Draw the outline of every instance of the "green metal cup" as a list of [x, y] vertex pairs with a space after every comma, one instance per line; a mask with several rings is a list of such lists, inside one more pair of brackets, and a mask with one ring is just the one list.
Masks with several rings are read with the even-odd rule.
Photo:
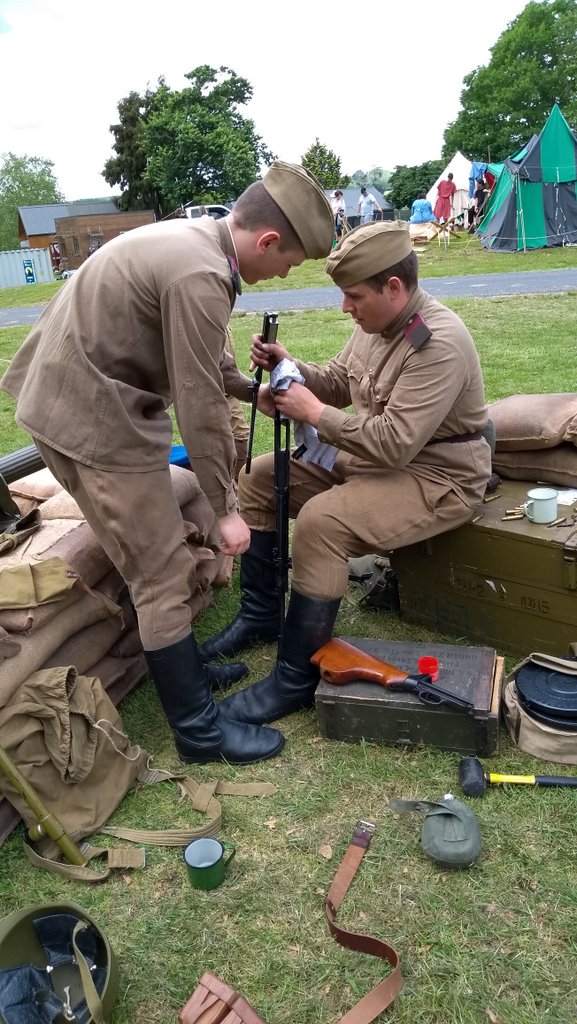
[[[213, 838], [204, 837], [192, 841], [183, 851], [183, 858], [186, 865], [190, 882], [196, 889], [210, 890], [219, 886], [224, 880], [227, 868], [236, 852], [235, 847], [230, 843], [220, 841]], [[227, 849], [229, 854], [225, 856]]]

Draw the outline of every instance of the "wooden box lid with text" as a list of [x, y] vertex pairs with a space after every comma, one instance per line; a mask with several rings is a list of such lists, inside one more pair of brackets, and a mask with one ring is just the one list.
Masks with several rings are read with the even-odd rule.
[[321, 680], [314, 695], [320, 733], [327, 738], [355, 742], [367, 741], [403, 747], [430, 746], [464, 755], [487, 756], [498, 750], [499, 713], [503, 680], [503, 661], [492, 648], [437, 644], [394, 642], [355, 637], [342, 637], [349, 643], [369, 654], [408, 673], [417, 673], [418, 658], [429, 654], [439, 661], [439, 686], [472, 702], [474, 710], [470, 713], [444, 705], [432, 706], [424, 703], [414, 694], [388, 690], [377, 683], [357, 682], [336, 686]]

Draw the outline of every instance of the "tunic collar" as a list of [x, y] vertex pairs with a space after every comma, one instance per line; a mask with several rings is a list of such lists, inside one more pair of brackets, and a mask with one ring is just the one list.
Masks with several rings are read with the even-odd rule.
[[426, 296], [424, 291], [417, 285], [417, 286], [410, 296], [405, 306], [395, 319], [389, 324], [385, 330], [381, 332], [383, 337], [388, 340], [392, 340], [399, 332], [409, 319], [422, 305]]
[[231, 275], [231, 279], [236, 295], [242, 294], [242, 287], [239, 269], [237, 250], [231, 230], [227, 222], [228, 218], [224, 217], [216, 221], [219, 239], [221, 246], [229, 264]]

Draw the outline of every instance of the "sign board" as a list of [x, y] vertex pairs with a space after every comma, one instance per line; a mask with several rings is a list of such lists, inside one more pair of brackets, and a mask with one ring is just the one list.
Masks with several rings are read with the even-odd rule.
[[26, 284], [36, 284], [36, 275], [32, 258], [31, 260], [28, 258], [23, 260], [23, 265], [25, 277]]

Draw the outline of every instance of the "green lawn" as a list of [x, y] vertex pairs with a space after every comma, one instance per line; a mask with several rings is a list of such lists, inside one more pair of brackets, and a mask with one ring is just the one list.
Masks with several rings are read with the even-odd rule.
[[[452, 239], [447, 249], [435, 242], [429, 243], [419, 254], [420, 277], [445, 277], [529, 270], [557, 269], [577, 266], [577, 247], [565, 247], [546, 249], [523, 253], [493, 253], [482, 248], [478, 239], [467, 234], [461, 234]], [[292, 270], [286, 279], [275, 278], [253, 286], [243, 285], [244, 292], [274, 291], [331, 286], [332, 282], [324, 270], [325, 260], [308, 260], [299, 267]], [[46, 303], [67, 282], [56, 282], [52, 284], [40, 284], [0, 290], [0, 308], [12, 308]]]
[[[358, 817], [375, 820], [378, 831], [340, 915], [344, 926], [380, 936], [400, 951], [405, 987], [386, 1020], [400, 1024], [569, 1024], [576, 1019], [577, 890], [574, 883], [576, 794], [569, 789], [496, 788], [471, 805], [479, 817], [484, 846], [483, 858], [472, 868], [458, 873], [440, 869], [421, 852], [419, 817], [392, 814], [387, 805], [390, 797], [437, 799], [449, 790], [458, 795], [458, 756], [433, 749], [403, 750], [369, 744], [351, 745], [320, 739], [314, 712], [303, 712], [282, 721], [288, 744], [279, 759], [239, 770], [222, 764], [187, 769], [196, 780], [271, 781], [279, 787], [276, 795], [259, 799], [222, 797], [224, 822], [220, 836], [237, 844], [237, 855], [224, 886], [208, 894], [189, 888], [179, 850], [147, 849], [147, 869], [95, 886], [64, 881], [37, 871], [24, 858], [17, 834], [0, 849], [0, 904], [5, 910], [50, 900], [74, 900], [93, 914], [106, 930], [120, 962], [120, 999], [110, 1024], [171, 1024], [205, 969], [214, 972], [245, 995], [269, 1024], [332, 1024], [384, 975], [381, 962], [344, 951], [330, 938], [323, 916], [323, 899]], [[481, 357], [489, 401], [513, 392], [575, 390], [576, 319], [574, 294], [450, 302], [473, 332]], [[336, 309], [281, 315], [279, 337], [295, 355], [323, 362], [341, 348], [350, 331], [350, 320]], [[152, 688], [146, 683], [121, 705], [127, 733], [155, 755], [155, 764], [179, 769], [171, 738]], [[383, 612], [362, 610], [352, 589], [343, 603], [336, 628], [340, 634], [428, 642], [449, 640]], [[142, 789], [130, 795], [115, 815], [116, 825], [168, 828], [199, 821], [167, 786], [153, 796]], [[520, 754], [502, 729], [499, 755], [486, 763], [494, 771], [550, 774], [571, 770]], [[216, 604], [202, 616], [195, 630], [202, 641], [227, 621], [239, 605], [237, 575], [231, 591], [218, 591]], [[260, 330], [260, 316], [234, 316], [233, 329], [240, 366], [247, 367], [251, 333]], [[12, 403], [6, 399], [0, 409], [0, 454], [29, 442], [12, 428]], [[268, 647], [251, 650], [246, 658], [254, 681], [270, 670], [276, 651]], [[27, 333], [25, 328], [0, 332], [0, 358], [5, 366]], [[255, 450], [264, 452], [272, 446], [272, 422], [259, 416]]]

